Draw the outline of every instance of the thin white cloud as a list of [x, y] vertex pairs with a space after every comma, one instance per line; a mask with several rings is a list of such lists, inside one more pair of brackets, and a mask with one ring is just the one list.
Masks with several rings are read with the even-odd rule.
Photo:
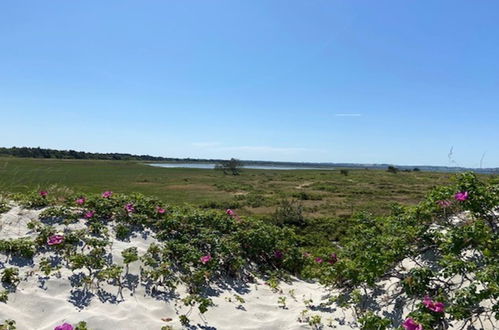
[[337, 113], [339, 114], [335, 114], [335, 116], [340, 117], [361, 117], [362, 115], [363, 114], [355, 113]]
[[220, 143], [216, 142], [194, 142], [193, 141], [192, 146], [197, 147], [205, 148], [214, 147], [220, 146]]

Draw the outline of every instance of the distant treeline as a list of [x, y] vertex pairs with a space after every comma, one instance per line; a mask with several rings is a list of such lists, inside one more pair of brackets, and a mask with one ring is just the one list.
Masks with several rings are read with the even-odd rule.
[[197, 161], [199, 160], [189, 158], [185, 159], [175, 158], [158, 157], [147, 155], [137, 155], [122, 153], [94, 153], [71, 150], [58, 150], [41, 148], [19, 147], [6, 148], [0, 147], [0, 156], [7, 156], [27, 158], [63, 159], [81, 159], [104, 160], [130, 160], [153, 161]]

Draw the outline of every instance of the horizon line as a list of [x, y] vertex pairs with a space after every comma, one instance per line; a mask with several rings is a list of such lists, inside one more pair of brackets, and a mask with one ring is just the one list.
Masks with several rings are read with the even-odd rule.
[[[488, 170], [499, 170], [499, 167], [488, 167], [484, 168], [460, 166], [442, 165], [427, 165], [421, 164], [417, 165], [411, 164], [383, 163], [364, 163], [342, 162], [324, 161], [326, 162], [296, 161], [284, 161], [262, 160], [238, 159], [243, 162], [275, 163], [292, 164], [300, 164], [309, 165], [313, 164], [320, 165], [346, 165], [353, 166], [355, 165], [363, 167], [370, 166], [388, 166], [411, 167], [415, 168], [420, 167], [426, 167], [456, 169], [465, 169], [485, 171]], [[24, 148], [29, 149], [36, 149], [56, 151], [73, 151], [81, 153], [96, 154], [106, 155], [115, 154], [119, 154], [128, 155], [136, 157], [145, 157], [162, 158], [174, 160], [208, 161], [222, 161], [228, 159], [214, 158], [209, 158], [175, 157], [157, 156], [146, 154], [136, 154], [124, 152], [105, 152], [79, 151], [72, 149], [57, 149], [37, 147], [19, 147], [13, 146], [11, 147], [0, 147], [0, 149], [11, 149], [15, 148], [20, 149]], [[22, 158], [45, 159], [58, 159], [56, 158], [26, 157], [12, 156], [10, 157]], [[147, 162], [153, 162], [154, 160], [144, 160]], [[67, 159], [78, 159], [76, 158], [64, 158]], [[156, 160], [158, 161], [169, 161], [167, 160]]]

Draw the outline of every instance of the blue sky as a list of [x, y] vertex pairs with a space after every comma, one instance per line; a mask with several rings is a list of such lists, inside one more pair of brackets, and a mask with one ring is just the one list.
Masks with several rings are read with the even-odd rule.
[[11, 0], [0, 3], [0, 146], [34, 146], [102, 152], [124, 152], [176, 157], [257, 159], [269, 160], [451, 165], [447, 154], [453, 145], [453, 159], [458, 165], [478, 167], [483, 156], [483, 167], [499, 167], [499, 1], [405, 1], [339, 0], [315, 1], [229, 0], [225, 1], [189, 0], [23, 1]]

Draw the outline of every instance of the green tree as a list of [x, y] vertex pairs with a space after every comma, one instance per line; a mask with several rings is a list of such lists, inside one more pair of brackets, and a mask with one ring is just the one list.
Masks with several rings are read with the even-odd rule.
[[396, 167], [392, 166], [388, 166], [387, 170], [388, 172], [393, 173], [395, 174], [399, 172], [399, 169]]
[[223, 171], [225, 175], [226, 174], [239, 175], [243, 166], [242, 162], [240, 160], [233, 158], [229, 159], [231, 160], [222, 161], [218, 164], [216, 165], [215, 169]]

